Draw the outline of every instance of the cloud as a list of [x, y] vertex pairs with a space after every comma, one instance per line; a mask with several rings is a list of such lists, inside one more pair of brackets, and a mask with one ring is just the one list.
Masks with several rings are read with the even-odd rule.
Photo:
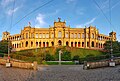
[[14, 1], [15, 0], [2, 0], [1, 3], [1, 5], [5, 7], [6, 6], [10, 3]]
[[81, 28], [89, 25], [93, 23], [96, 19], [96, 17], [87, 22], [83, 24], [77, 25], [76, 26], [77, 28]]
[[9, 9], [7, 13], [9, 15], [11, 15], [16, 12], [19, 8], [20, 7], [16, 7], [13, 11], [13, 9]]
[[43, 20], [45, 19], [45, 15], [44, 15], [40, 13], [39, 13], [36, 18], [35, 20], [37, 24], [36, 23], [35, 27], [40, 27], [46, 24], [47, 23]]
[[59, 10], [55, 10], [55, 12], [45, 14], [47, 15], [45, 16], [53, 16], [59, 13], [61, 11]]
[[66, 0], [66, 3], [71, 3], [77, 1], [75, 0]]
[[85, 9], [77, 9], [76, 12], [76, 14], [80, 15], [84, 15]]

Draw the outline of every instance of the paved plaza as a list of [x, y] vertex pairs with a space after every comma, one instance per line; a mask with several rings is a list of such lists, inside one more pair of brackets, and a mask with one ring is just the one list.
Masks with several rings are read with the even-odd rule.
[[38, 67], [38, 71], [28, 70], [24, 69], [12, 68], [5, 68], [5, 66], [0, 66], [0, 81], [120, 81], [120, 66], [112, 67], [99, 68], [95, 69], [85, 70], [81, 69], [83, 68], [82, 65], [68, 65], [60, 66], [55, 65], [51, 66], [40, 66]]

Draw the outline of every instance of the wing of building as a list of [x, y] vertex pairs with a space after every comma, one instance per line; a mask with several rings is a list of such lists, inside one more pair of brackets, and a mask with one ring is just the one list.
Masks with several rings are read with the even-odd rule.
[[21, 30], [20, 34], [10, 35], [10, 33], [6, 31], [7, 32], [3, 32], [3, 35], [2, 40], [10, 40], [12, 43], [13, 49], [11, 50], [16, 51], [28, 49], [38, 48], [43, 47], [60, 46], [66, 46], [82, 48], [95, 49], [103, 49], [104, 47], [104, 43], [109, 40], [116, 41], [116, 34], [115, 32], [111, 32], [110, 31], [109, 36], [102, 34], [100, 34], [97, 28], [92, 26], [87, 27], [83, 28], [71, 28], [70, 26], [66, 26], [66, 22], [65, 21], [63, 22], [59, 20], [58, 22], [54, 21], [54, 26], [50, 26], [49, 28], [39, 28], [31, 27], [30, 25], [23, 28], [25, 29]]

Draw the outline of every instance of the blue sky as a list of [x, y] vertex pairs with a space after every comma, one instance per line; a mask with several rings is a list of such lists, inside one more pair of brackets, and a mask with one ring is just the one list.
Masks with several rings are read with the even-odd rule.
[[[110, 14], [109, 5], [109, 0], [95, 0], [98, 4], [102, 10], [104, 12], [105, 16], [103, 15], [101, 11], [98, 7], [94, 2], [94, 0], [54, 0], [50, 3], [43, 7], [39, 9], [33, 13], [29, 15], [21, 21], [15, 25], [14, 24], [17, 22], [28, 13], [35, 9], [36, 8], [51, 0], [15, 0], [15, 7], [13, 11], [13, 6], [14, 0], [0, 0], [0, 39], [1, 41], [2, 32], [4, 31], [8, 31], [12, 34], [17, 34], [21, 32], [19, 31], [25, 27], [23, 26], [27, 26], [29, 21], [30, 22], [32, 27], [43, 28], [49, 28], [49, 25], [53, 26], [54, 20], [58, 21], [57, 20], [57, 18], [60, 17], [63, 22], [65, 20], [67, 25], [69, 25], [73, 28], [79, 28], [92, 25], [92, 26], [96, 26], [99, 30], [100, 33], [108, 35], [110, 33], [108, 32], [115, 31], [117, 34], [117, 39], [120, 41], [120, 19], [120, 13], [119, 15], [120, 9], [120, 1], [118, 0], [110, 0], [111, 10], [111, 20], [112, 26], [110, 26], [110, 24], [106, 18], [104, 17], [106, 16], [110, 21], [110, 17], [109, 12]], [[13, 24], [12, 29], [11, 26], [11, 17], [13, 12]]]

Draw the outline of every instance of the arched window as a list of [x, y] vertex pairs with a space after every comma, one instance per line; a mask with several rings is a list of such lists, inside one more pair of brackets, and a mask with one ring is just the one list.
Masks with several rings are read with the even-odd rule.
[[62, 32], [60, 30], [58, 33], [58, 38], [61, 38], [62, 36]]
[[26, 47], [28, 47], [28, 41], [26, 41]]

